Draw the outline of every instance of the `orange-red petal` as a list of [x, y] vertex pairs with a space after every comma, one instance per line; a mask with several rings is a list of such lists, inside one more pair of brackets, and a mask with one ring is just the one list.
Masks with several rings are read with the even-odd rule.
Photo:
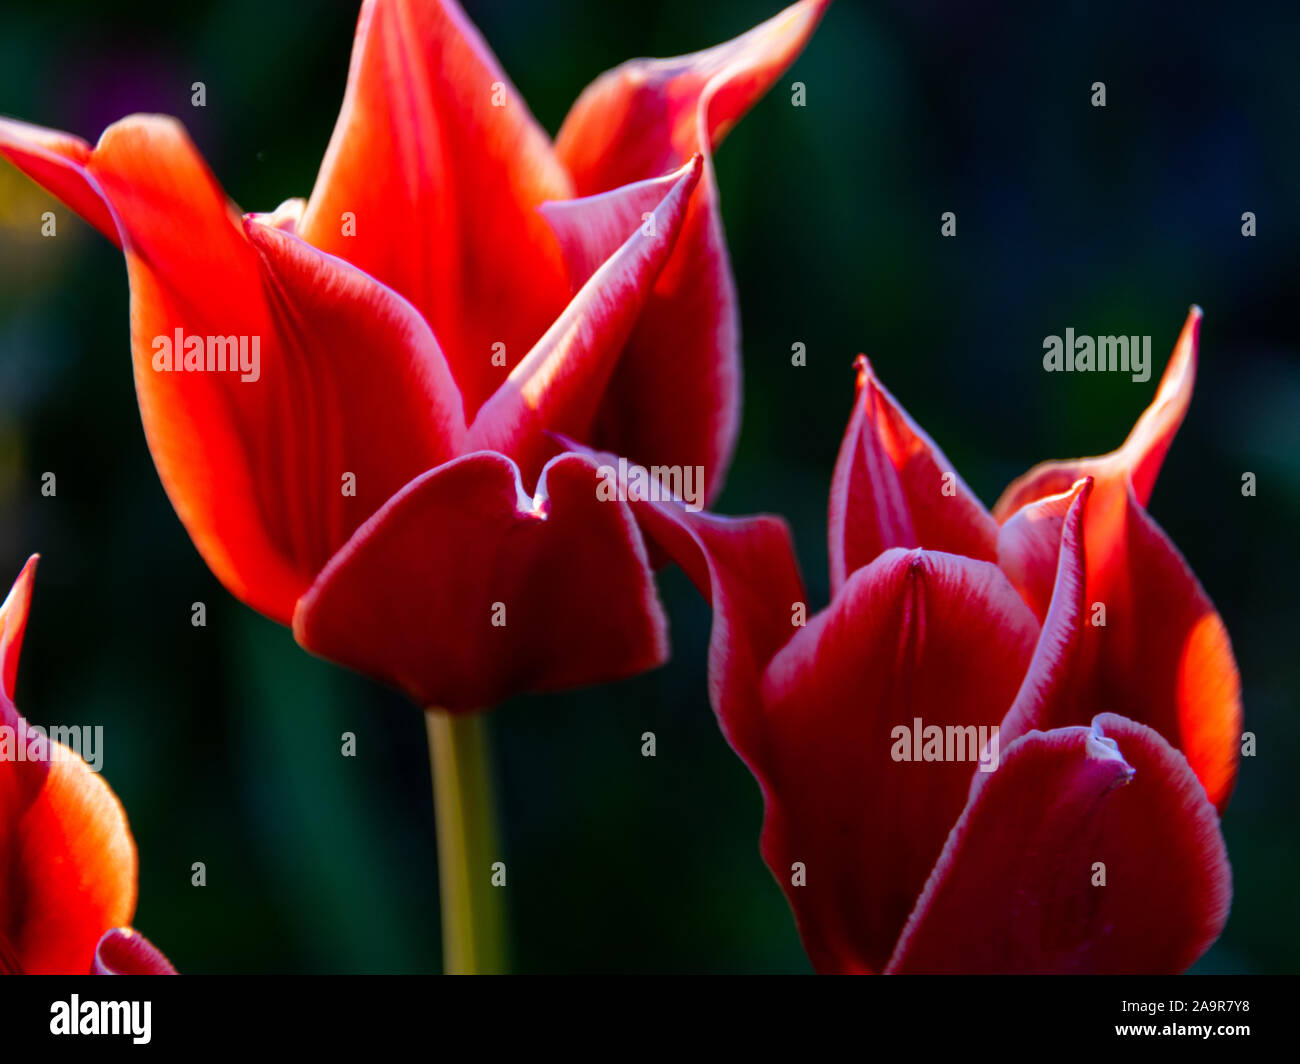
[[[1081, 497], [1085, 502], [1091, 494], [1093, 480], [1089, 476], [1058, 495], [1049, 495], [1025, 505], [1000, 527], [997, 538], [997, 559], [1000, 566], [1040, 621], [1046, 617], [1055, 596], [1063, 555], [1077, 549], [1079, 556], [1078, 592], [1082, 594], [1083, 571], [1082, 558], [1083, 541], [1081, 524], [1084, 504], [1075, 505]], [[1063, 549], [1063, 540], [1069, 536], [1069, 550]]]
[[549, 433], [560, 433], [578, 438], [585, 438], [623, 346], [674, 247], [702, 166], [698, 155], [680, 170], [644, 223], [638, 221], [535, 346], [479, 410], [468, 432], [467, 450], [497, 450], [514, 458], [531, 484], [546, 456], [557, 448]]
[[1085, 512], [1083, 545], [1086, 557], [1085, 608], [1078, 636], [1077, 676], [1067, 700], [1056, 702], [1045, 724], [1080, 724], [1098, 711], [1110, 710], [1151, 726], [1185, 755], [1215, 805], [1222, 810], [1231, 792], [1239, 759], [1242, 713], [1238, 672], [1224, 624], [1182, 555], [1144, 509], [1161, 462], [1189, 403], [1194, 382], [1200, 310], [1193, 307], [1154, 399], [1121, 449], [1099, 458], [1044, 464], [1012, 484], [994, 511], [1004, 521], [999, 542], [1001, 561], [1033, 602], [1041, 602], [1047, 556], [1020, 533], [1037, 512], [1060, 507], [1062, 497], [1051, 497], [1070, 477], [1091, 476], [1095, 484]]
[[836, 593], [853, 572], [891, 548], [917, 548], [948, 552], [982, 560], [996, 560], [997, 525], [957, 473], [950, 462], [879, 381], [865, 355], [858, 358], [858, 397], [845, 434], [833, 476], [829, 505], [828, 544], [832, 593]]
[[1139, 419], [1122, 446], [1109, 454], [1090, 458], [1043, 462], [1012, 482], [992, 510], [998, 522], [1004, 522], [1027, 503], [1064, 492], [1082, 477], [1092, 476], [1102, 483], [1130, 479], [1139, 505], [1147, 505], [1162, 463], [1190, 404], [1195, 379], [1199, 335], [1203, 312], [1194, 305], [1190, 310], [1158, 388], [1156, 397]]
[[39, 555], [32, 555], [25, 564], [0, 608], [0, 695], [12, 702], [14, 698], [18, 665], [30, 609], [30, 602]]
[[[826, 8], [829, 0], [803, 0], [732, 41], [707, 50], [670, 59], [634, 59], [604, 74], [584, 91], [564, 121], [556, 142], [556, 152], [573, 177], [576, 193], [585, 197], [664, 175], [700, 152], [704, 159], [704, 173], [687, 215], [676, 250], [663, 271], [614, 374], [597, 420], [596, 446], [641, 463], [704, 467], [709, 500], [720, 490], [739, 427], [740, 362], [737, 299], [723, 232], [711, 154], [728, 130], [769, 89], [803, 49]], [[575, 286], [584, 282], [583, 264], [591, 255], [568, 255]]]
[[[567, 302], [569, 289], [559, 247], [537, 208], [542, 202], [572, 196], [573, 188], [550, 143], [475, 28], [453, 0], [366, 0], [361, 9], [344, 101], [315, 186], [297, 229], [301, 236], [319, 248], [348, 260], [410, 300], [428, 320], [445, 352], [463, 394], [468, 419], [540, 337]], [[504, 344], [505, 366], [493, 364], [494, 344]]]
[[18, 824], [9, 902], [17, 907], [7, 915], [17, 935], [12, 939], [23, 971], [29, 974], [80, 974], [90, 971], [97, 943], [105, 929], [130, 923], [136, 903], [137, 863], [135, 847], [122, 806], [107, 784], [80, 758], [61, 744], [50, 743], [51, 762], [45, 784]]
[[[272, 226], [239, 218], [177, 121], [135, 116], [109, 127], [92, 153], [65, 163], [110, 212], [128, 261], [135, 378], [145, 432], [165, 488], [183, 523], [213, 571], [234, 594], [261, 611], [287, 624], [297, 599], [327, 560], [365, 518], [408, 480], [458, 451], [464, 431], [459, 399], [429, 327], [411, 305], [367, 275]], [[166, 344], [177, 348], [177, 329], [183, 341], [244, 337], [250, 362], [255, 341], [260, 352], [256, 372], [158, 370]], [[0, 148], [20, 165], [45, 138], [13, 124], [0, 124]]]

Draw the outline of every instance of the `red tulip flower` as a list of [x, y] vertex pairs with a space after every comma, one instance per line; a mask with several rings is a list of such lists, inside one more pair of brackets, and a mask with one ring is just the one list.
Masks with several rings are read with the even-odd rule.
[[142, 936], [127, 927], [136, 909], [137, 853], [122, 806], [105, 782], [73, 751], [30, 727], [14, 707], [13, 696], [37, 559], [34, 555], [27, 563], [0, 610], [0, 974], [175, 974], [168, 960]]
[[686, 513], [679, 505], [638, 502], [637, 515], [649, 537], [676, 558], [714, 603], [710, 692], [723, 729], [756, 776], [766, 797], [762, 855], [787, 894], [813, 965], [826, 972], [1178, 972], [1189, 966], [1221, 932], [1231, 901], [1230, 871], [1217, 817], [1234, 783], [1242, 720], [1237, 671], [1222, 622], [1184, 560], [1145, 510], [1158, 470], [1192, 395], [1200, 312], [1193, 308], [1153, 402], [1122, 447], [1105, 457], [1044, 465], [1014, 483], [990, 515], [861, 359], [856, 403], [834, 475], [830, 506], [831, 604], [802, 625], [803, 591], [784, 528], [766, 518], [737, 522]]
[[534, 120], [485, 44], [452, 0], [366, 0], [361, 12], [342, 110], [309, 200], [289, 200], [271, 214], [239, 214], [175, 119], [133, 115], [108, 128], [97, 143], [16, 122], [0, 120], [0, 152], [121, 246], [127, 258], [135, 380], [146, 437], [168, 496], [203, 557], [233, 595], [292, 629], [303, 647], [392, 683], [422, 704], [467, 710], [524, 690], [560, 688], [621, 678], [662, 662], [668, 647], [645, 544], [627, 507], [597, 501], [597, 472], [585, 458], [562, 454], [549, 433], [561, 432], [645, 464], [703, 468], [709, 498], [718, 493], [738, 431], [738, 316], [710, 152], [801, 51], [829, 0], [805, 0], [729, 44], [677, 59], [633, 61], [600, 77], [578, 100], [553, 144]]

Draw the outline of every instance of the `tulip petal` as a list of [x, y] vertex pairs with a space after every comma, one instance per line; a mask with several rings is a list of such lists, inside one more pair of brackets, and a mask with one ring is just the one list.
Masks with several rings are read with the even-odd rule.
[[18, 822], [10, 868], [18, 880], [9, 887], [5, 916], [15, 934], [10, 938], [23, 971], [30, 974], [76, 974], [90, 971], [97, 944], [105, 928], [129, 923], [135, 909], [137, 872], [136, 851], [122, 806], [107, 784], [79, 757], [60, 743], [48, 743], [50, 762], [44, 786]]
[[[1033, 616], [996, 565], [946, 553], [892, 549], [852, 574], [837, 597], [774, 657], [763, 680], [770, 799], [763, 836], [763, 856], [788, 895], [807, 951], [818, 971], [881, 970], [951, 828], [963, 808], [978, 761], [1021, 684], [1039, 629]], [[805, 869], [806, 884], [795, 885], [791, 873], [796, 861]]]
[[13, 702], [20, 656], [30, 609], [30, 602], [39, 555], [32, 555], [27, 561], [0, 608], [0, 692], [9, 702]]
[[176, 975], [176, 971], [170, 962], [147, 938], [132, 929], [118, 927], [105, 932], [97, 945], [91, 971], [95, 975]]
[[[1046, 617], [1055, 596], [1066, 549], [1063, 545], [1063, 537], [1070, 537], [1069, 550], [1078, 550], [1081, 560], [1083, 547], [1082, 518], [1084, 504], [1075, 505], [1081, 497], [1085, 503], [1092, 490], [1092, 478], [1085, 478], [1063, 494], [1046, 496], [1024, 506], [997, 530], [997, 562], [1041, 622]], [[1080, 560], [1077, 591], [1082, 594], [1083, 568]]]
[[1160, 466], [1189, 403], [1194, 379], [1201, 311], [1193, 307], [1155, 398], [1121, 449], [1099, 458], [1043, 464], [1011, 485], [993, 512], [1004, 522], [1001, 544], [1004, 563], [1016, 554], [1026, 557], [1015, 527], [1034, 506], [1052, 505], [1046, 498], [1071, 476], [1091, 476], [1096, 480], [1085, 518], [1086, 578], [1085, 599], [1088, 615], [1080, 630], [1076, 677], [1068, 696], [1046, 707], [1040, 726], [1078, 724], [1102, 707], [1151, 726], [1185, 755], [1217, 808], [1224, 808], [1236, 779], [1242, 716], [1238, 671], [1224, 624], [1180, 552], [1144, 510]]
[[57, 131], [14, 120], [0, 118], [0, 153], [26, 174], [70, 207], [121, 248], [117, 223], [97, 186], [89, 165], [92, 154], [91, 146], [79, 138]]
[[829, 0], [801, 0], [735, 39], [702, 51], [666, 59], [633, 59], [605, 73], [585, 89], [566, 118], [556, 139], [556, 152], [573, 175], [578, 195], [588, 195], [658, 175], [677, 167], [698, 151], [708, 157], [730, 130], [771, 87], [802, 51], [829, 5]]
[[674, 248], [692, 191], [698, 182], [702, 164], [698, 155], [675, 175], [676, 179], [643, 226], [639, 221], [620, 246], [590, 278], [564, 312], [477, 413], [469, 432], [467, 450], [496, 450], [514, 457], [531, 483], [547, 454], [557, 446], [546, 432], [584, 438], [627, 337], [650, 294], [653, 283]]
[[[1235, 782], [1242, 725], [1240, 682], [1226, 629], [1206, 594], [1173, 543], [1138, 504], [1131, 487], [1111, 481], [1097, 485], [1082, 514], [1083, 536], [1067, 532], [1056, 589], [1041, 641], [1053, 648], [1040, 668], [1031, 667], [1029, 675], [1044, 677], [1036, 693], [1025, 690], [1004, 725], [1006, 741], [1025, 730], [1079, 724], [1105, 708], [1150, 726], [1183, 753], [1218, 809], [1225, 808]], [[1051, 497], [1024, 509], [1053, 504]]]
[[0, 973], [75, 974], [88, 971], [103, 928], [130, 920], [136, 903], [136, 852], [123, 809], [110, 788], [76, 753], [30, 726], [11, 704], [38, 556], [31, 556], [0, 609], [0, 663], [4, 681], [0, 696], [0, 867]]
[[879, 381], [865, 355], [858, 358], [858, 397], [842, 444], [832, 481], [828, 528], [831, 584], [834, 595], [854, 571], [869, 563], [886, 550], [898, 547], [943, 551], [981, 560], [997, 559], [997, 526], [983, 506], [960, 478], [950, 462]]
[[1190, 966], [1218, 936], [1226, 920], [1231, 900], [1231, 874], [1217, 816], [1183, 757], [1152, 730], [1118, 715], [1102, 714], [1091, 726], [1030, 733], [1005, 750], [999, 770], [974, 782], [969, 804], [951, 834], [889, 964], [889, 972], [1034, 973], [1177, 973]]
[[594, 463], [578, 455], [561, 455], [545, 466], [533, 499], [525, 494], [517, 465], [500, 454], [475, 452], [415, 478], [382, 507], [333, 558], [300, 603], [294, 617], [294, 635], [305, 649], [392, 683], [423, 705], [461, 711], [488, 706], [521, 691], [557, 689], [616, 680], [662, 663], [667, 655], [666, 621], [656, 595], [642, 538], [625, 503], [601, 500]]
[[[277, 339], [262, 369], [270, 417], [256, 427], [262, 449], [246, 451], [246, 461], [261, 455], [262, 511], [275, 514], [275, 502], [266, 495], [277, 491], [282, 499], [278, 526], [313, 577], [362, 522], [414, 477], [460, 453], [467, 435], [461, 407], [448, 367], [427, 324], [407, 301], [351, 266], [278, 229], [247, 222], [246, 231], [255, 250]], [[231, 387], [239, 399], [250, 386], [240, 383]]]
[[[1085, 703], [1079, 707], [1077, 666], [1085, 608], [1086, 564], [1084, 553], [1084, 518], [1093, 483], [1088, 477], [1063, 496], [1052, 496], [1023, 508], [1024, 520], [1006, 524], [1002, 531], [1009, 534], [1016, 570], [1008, 574], [1020, 593], [1044, 621], [1033, 656], [1015, 700], [1001, 724], [999, 739], [1004, 748], [1030, 730], [1043, 730], [1075, 723], [1080, 714], [1094, 713], [1099, 707]], [[1031, 584], [1037, 584], [1047, 567], [1046, 554], [1054, 539], [1057, 558], [1051, 589], [1045, 594], [1049, 603], [1040, 613], [1035, 604], [1045, 595], [1035, 586], [1030, 595], [1015, 573], [1028, 574]], [[998, 552], [1003, 553], [1003, 542], [1000, 536]]]
[[[1130, 486], [1120, 496], [1113, 484], [1097, 486], [1086, 517], [1087, 599], [1090, 616], [1083, 629], [1078, 666], [1080, 682], [1075, 695], [1080, 705], [1103, 706], [1154, 728], [1185, 755], [1216, 807], [1224, 809], [1235, 781], [1242, 722], [1239, 676], [1227, 632], [1217, 612], [1177, 548], [1140, 506]], [[1097, 605], [1105, 607], [1104, 624], [1096, 623]]]
[[994, 516], [1001, 523], [1029, 502], [1066, 491], [1082, 477], [1092, 476], [1101, 482], [1130, 478], [1139, 504], [1146, 507], [1165, 456], [1189, 406], [1194, 386], [1200, 327], [1203, 315], [1200, 307], [1192, 306], [1162, 378], [1155, 398], [1140, 418], [1123, 445], [1117, 450], [1099, 457], [1041, 463], [1010, 484], [994, 507]]
[[680, 566], [714, 610], [708, 655], [710, 700], [724, 737], [754, 773], [766, 794], [765, 765], [768, 759], [762, 722], [760, 683], [766, 665], [797, 628], [799, 615], [807, 612], [806, 595], [797, 565], [788, 526], [780, 518], [764, 515], [736, 519], [689, 511], [677, 502], [632, 501], [638, 524], [652, 543]]
[[[1105, 706], [1156, 729], [1185, 755], [1216, 807], [1225, 807], [1235, 777], [1241, 726], [1239, 683], [1225, 629], [1176, 549], [1140, 507], [1126, 485], [1127, 508], [1119, 531], [1089, 498], [1089, 479], [1063, 497], [1051, 496], [1023, 508], [1002, 530], [1024, 544], [1032, 538], [1050, 539], [1050, 534], [1017, 533], [1018, 519], [1031, 513], [1059, 511], [1062, 500], [1070, 501], [1067, 515], [1059, 523], [1051, 517], [1039, 524], [1060, 527], [1060, 557], [1054, 588], [1038, 646], [1021, 690], [1001, 729], [1004, 745], [1028, 731], [1079, 725]], [[1110, 568], [1090, 566], [1089, 535], [1106, 547], [1117, 541], [1125, 545], [1112, 553]], [[1113, 481], [1103, 491], [1115, 490]]]
[[[133, 117], [111, 126], [79, 168], [85, 182], [101, 194], [126, 251], [132, 298], [132, 343], [136, 382], [145, 432], [165, 488], [184, 525], [213, 571], [237, 597], [285, 624], [299, 595], [360, 522], [408, 480], [456, 453], [465, 431], [456, 393], [428, 326], [407, 302], [351, 266], [314, 250], [278, 228], [239, 218], [178, 123], [157, 117]], [[179, 363], [185, 354], [177, 329], [188, 339], [246, 338], [250, 360], [255, 339], [260, 353], [256, 376], [228, 370], [164, 371], [155, 368], [171, 346]], [[344, 494], [343, 474], [355, 475], [354, 496]], [[0, 138], [12, 138], [13, 125], [4, 125]], [[14, 141], [0, 141], [12, 156]]]
[[[540, 202], [572, 196], [572, 185], [551, 146], [475, 28], [452, 0], [366, 0], [361, 9], [343, 107], [298, 231], [311, 244], [352, 263], [409, 299], [428, 320], [448, 357], [470, 417], [562, 310], [569, 293], [560, 248], [537, 209]], [[506, 367], [493, 365], [494, 344], [504, 344]]]
[[16, 922], [22, 893], [10, 879], [7, 871], [15, 867], [13, 855], [19, 851], [22, 819], [44, 787], [49, 771], [48, 740], [30, 731], [27, 722], [15, 708], [13, 699], [22, 644], [28, 617], [32, 587], [38, 556], [33, 555], [25, 565], [0, 609], [0, 674], [4, 677], [0, 690], [0, 973], [22, 971], [14, 942], [20, 925]]
[[569, 271], [571, 286], [576, 294], [597, 270], [627, 242], [629, 236], [648, 222], [687, 171], [696, 169], [693, 158], [683, 167], [662, 176], [632, 183], [601, 194], [542, 204], [539, 209], [550, 225], [561, 245]]
[[[710, 500], [720, 491], [738, 431], [740, 375], [737, 299], [726, 247], [711, 156], [712, 149], [795, 60], [823, 15], [829, 0], [804, 0], [738, 38], [709, 50], [670, 59], [631, 61], [602, 75], [584, 91], [563, 123], [555, 150], [572, 175], [578, 195], [589, 196], [673, 171], [698, 152], [704, 156], [704, 173], [675, 249], [617, 367], [597, 423], [596, 446], [644, 464], [704, 465]], [[581, 281], [581, 256], [568, 256]]]
[[[267, 331], [253, 254], [242, 235], [238, 218], [179, 124], [171, 119], [137, 115], [108, 127], [93, 152], [68, 159], [74, 175], [47, 186], [102, 229], [103, 221], [81, 191], [95, 191], [112, 224], [110, 234], [126, 252], [132, 295], [132, 333], [137, 387], [145, 429], [164, 487], [204, 558], [232, 592], [271, 616], [284, 616], [307, 581], [280, 548], [253, 502], [257, 492], [247, 463], [230, 459], [244, 450], [227, 408], [227, 384], [208, 374], [153, 373], [151, 361], [155, 336], [171, 337], [175, 326], [195, 335], [258, 335]], [[63, 135], [6, 122], [0, 126], [0, 150], [39, 182], [49, 175], [27, 165], [33, 146]], [[68, 194], [75, 181], [81, 182], [76, 195]]]

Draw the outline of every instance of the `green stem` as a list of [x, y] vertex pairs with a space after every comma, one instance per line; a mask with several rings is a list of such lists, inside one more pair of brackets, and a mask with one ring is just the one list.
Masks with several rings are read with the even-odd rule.
[[493, 864], [503, 859], [496, 840], [488, 745], [483, 714], [452, 714], [432, 707], [426, 711], [436, 817], [444, 963], [446, 974], [500, 973], [505, 971], [504, 922], [500, 895], [504, 887], [492, 886]]

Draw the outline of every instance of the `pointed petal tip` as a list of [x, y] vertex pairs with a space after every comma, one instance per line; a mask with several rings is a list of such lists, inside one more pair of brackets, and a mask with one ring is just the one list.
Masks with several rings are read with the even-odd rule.
[[801, 49], [831, 5], [832, 0], [799, 0], [770, 18], [767, 23], [761, 25], [755, 29], [771, 28], [776, 35], [793, 37], [795, 50]]
[[1102, 725], [1102, 716], [1098, 715], [1091, 721], [1091, 728], [1085, 743], [1085, 753], [1087, 757], [1094, 760], [1118, 762], [1124, 770], [1116, 777], [1116, 785], [1127, 783], [1136, 775], [1136, 771], [1126, 760], [1116, 740], [1106, 735]]
[[1104, 484], [1131, 482], [1141, 507], [1148, 505], [1161, 466], [1190, 405], [1196, 380], [1200, 329], [1204, 314], [1198, 304], [1193, 304], [1175, 343], [1151, 402], [1138, 418], [1126, 439], [1116, 450], [1098, 456], [1068, 460], [1052, 460], [1041, 462], [1010, 483], [993, 508], [993, 516], [1001, 524], [1027, 504], [1061, 492], [1085, 473], [1095, 473]]
[[29, 613], [36, 569], [40, 558], [39, 554], [32, 554], [24, 565], [0, 608], [0, 690], [9, 700], [13, 701], [20, 656]]
[[688, 190], [693, 190], [698, 182], [704, 170], [705, 162], [703, 154], [697, 150], [690, 158], [675, 174], [682, 182], [688, 186]]
[[856, 377], [856, 386], [859, 390], [864, 386], [868, 379], [874, 379], [875, 375], [873, 368], [867, 356], [863, 353], [859, 353], [853, 361], [852, 367]]
[[856, 397], [833, 473], [829, 506], [828, 539], [833, 595], [848, 575], [890, 547], [923, 547], [990, 561], [997, 557], [997, 528], [987, 510], [956, 472], [955, 467], [880, 380], [866, 355], [859, 354], [853, 364], [858, 374]]
[[[1092, 494], [1097, 479], [1091, 474], [1085, 474], [1080, 476], [1064, 494], [1066, 500], [1067, 520], [1076, 530], [1080, 530], [1083, 509]], [[1043, 502], [1048, 500], [1039, 500]]]
[[124, 116], [105, 127], [96, 142], [96, 150], [124, 130], [137, 129], [143, 127], [166, 127], [167, 133], [178, 133], [188, 138], [188, 133], [184, 124], [179, 118], [167, 114], [151, 112], [139, 112]]
[[15, 583], [25, 580], [30, 580], [34, 573], [41, 557], [40, 552], [34, 552], [29, 557], [25, 563]]
[[[689, 212], [690, 199], [703, 171], [703, 159], [698, 155], [677, 170], [677, 178], [649, 212], [642, 202], [634, 224], [622, 210], [614, 212], [622, 224], [612, 231], [605, 224], [605, 238], [617, 231], [619, 241], [586, 280], [560, 315], [477, 412], [469, 429], [467, 448], [510, 453], [532, 478], [546, 456], [542, 445], [547, 429], [586, 437], [602, 404], [606, 389], [624, 351], [624, 347], [674, 249]], [[658, 194], [662, 182], [654, 181], [643, 184]], [[563, 217], [565, 209], [561, 204], [551, 221]], [[590, 267], [593, 260], [584, 250], [581, 255]]]

